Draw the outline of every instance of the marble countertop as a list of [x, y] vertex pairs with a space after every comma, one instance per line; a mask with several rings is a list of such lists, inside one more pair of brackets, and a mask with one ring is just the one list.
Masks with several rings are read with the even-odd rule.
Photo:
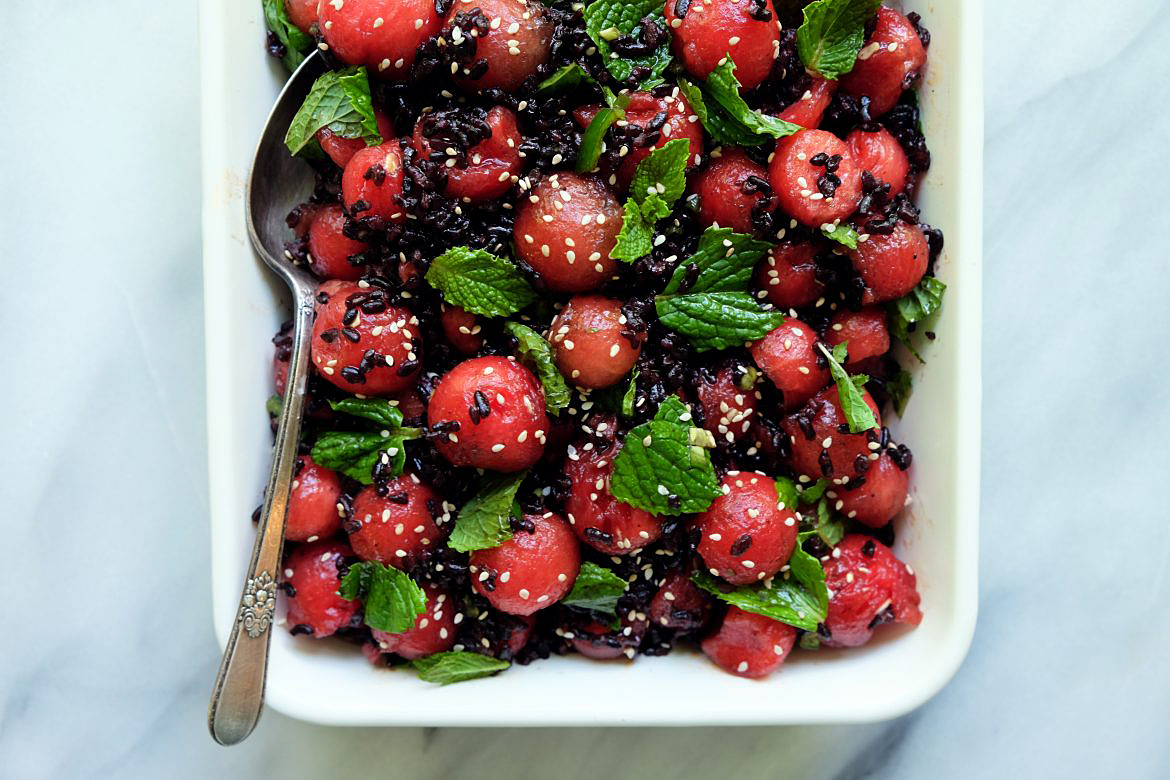
[[195, 10], [192, 3], [40, 1], [6, 7], [8, 67], [0, 78], [3, 138], [0, 231], [10, 285], [0, 315], [12, 375], [0, 391], [7, 416], [0, 451], [6, 629], [0, 642], [0, 777], [394, 776], [416, 778], [797, 776], [805, 778], [1170, 777], [1170, 667], [1164, 657], [1170, 646], [1170, 520], [1161, 491], [1170, 468], [1165, 339], [1170, 330], [1169, 171], [1163, 153], [1170, 116], [1170, 7], [1162, 0], [988, 2], [986, 23], [985, 374], [981, 613], [971, 653], [951, 685], [922, 709], [893, 722], [863, 726], [735, 729], [381, 730], [321, 728], [268, 713], [249, 742], [231, 751], [213, 746], [204, 729], [207, 696], [218, 659], [210, 624], [203, 382]]

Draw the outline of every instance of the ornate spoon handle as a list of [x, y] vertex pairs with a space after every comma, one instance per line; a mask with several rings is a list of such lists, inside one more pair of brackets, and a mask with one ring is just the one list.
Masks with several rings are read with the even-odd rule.
[[307, 378], [309, 343], [312, 331], [313, 305], [312, 290], [289, 279], [296, 303], [289, 374], [275, 438], [274, 458], [254, 546], [237, 615], [228, 640], [210, 701], [208, 723], [212, 737], [220, 744], [231, 745], [240, 742], [251, 733], [259, 719], [263, 704], [267, 663], [276, 602], [277, 568], [280, 564], [286, 515], [297, 450]]

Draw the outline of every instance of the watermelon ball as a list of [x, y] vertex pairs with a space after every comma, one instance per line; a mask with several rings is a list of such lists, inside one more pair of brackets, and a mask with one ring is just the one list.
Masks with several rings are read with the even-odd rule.
[[474, 354], [483, 346], [484, 340], [481, 332], [482, 328], [475, 315], [458, 306], [442, 302], [440, 312], [440, 323], [447, 341], [458, 351], [463, 354]]
[[541, 181], [519, 208], [514, 225], [514, 242], [519, 259], [535, 271], [550, 291], [568, 293], [592, 291], [610, 278], [618, 263], [610, 257], [623, 223], [623, 208], [609, 188], [597, 178], [567, 173], [556, 173]]
[[400, 81], [407, 78], [414, 63], [419, 46], [438, 32], [442, 23], [433, 0], [320, 0], [319, 29], [325, 46], [336, 58], [347, 65], [366, 65], [370, 74], [386, 79]]
[[874, 129], [856, 129], [845, 138], [857, 166], [863, 171], [867, 171], [879, 181], [890, 185], [890, 196], [897, 195], [905, 190], [909, 171], [909, 160], [899, 142], [884, 128], [878, 126]]
[[826, 494], [836, 501], [835, 508], [838, 512], [871, 528], [883, 527], [906, 506], [908, 499], [909, 474], [887, 453], [878, 454], [874, 452], [870, 454], [871, 464], [865, 474], [865, 481], [861, 484], [836, 489]]
[[[343, 169], [356, 153], [368, 147], [364, 138], [349, 138], [341, 136], [335, 133], [327, 126], [317, 130], [316, 137], [322, 148], [335, 164]], [[396, 134], [392, 121], [381, 109], [375, 108], [376, 123], [383, 142], [394, 138]]]
[[822, 477], [830, 478], [835, 485], [847, 484], [851, 480], [864, 475], [870, 466], [869, 455], [876, 449], [873, 445], [880, 441], [881, 415], [875, 403], [866, 389], [861, 391], [862, 400], [870, 407], [878, 428], [856, 434], [849, 432], [847, 420], [841, 409], [838, 388], [832, 385], [817, 394], [801, 409], [785, 418], [780, 424], [791, 443], [790, 465], [796, 473], [814, 481]]
[[870, 116], [877, 117], [889, 111], [897, 102], [903, 91], [913, 85], [926, 61], [926, 51], [916, 29], [906, 16], [891, 8], [880, 7], [872, 33], [858, 54], [853, 70], [841, 77], [840, 88], [854, 97], [868, 96], [870, 100]]
[[930, 254], [929, 243], [919, 226], [898, 222], [889, 233], [877, 233], [866, 235], [864, 241], [859, 241], [857, 249], [850, 252], [851, 263], [867, 287], [862, 298], [864, 303], [880, 303], [897, 299], [913, 290], [927, 270]]
[[730, 471], [722, 480], [723, 495], [717, 497], [707, 509], [696, 517], [693, 525], [701, 534], [697, 550], [711, 573], [735, 585], [746, 585], [775, 575], [788, 560], [796, 546], [799, 521], [792, 510], [779, 508], [775, 481], [759, 473]]
[[846, 366], [854, 367], [866, 360], [886, 354], [890, 347], [890, 336], [884, 311], [877, 307], [869, 306], [858, 311], [840, 310], [831, 318], [824, 340], [831, 346], [846, 344], [847, 354]]
[[455, 0], [447, 15], [443, 39], [449, 49], [460, 53], [452, 73], [461, 87], [470, 91], [482, 91], [492, 89], [515, 90], [549, 60], [554, 26], [541, 3], [524, 0]]
[[742, 677], [753, 678], [766, 677], [777, 669], [788, 657], [796, 640], [797, 632], [793, 627], [764, 616], [744, 611], [732, 605], [728, 610], [719, 629], [715, 634], [702, 640], [700, 646], [703, 653], [714, 663], [725, 671]]
[[[416, 124], [412, 145], [422, 157], [443, 162], [447, 180], [444, 192], [449, 197], [462, 199], [466, 202], [491, 200], [509, 192], [523, 168], [519, 150], [522, 140], [514, 112], [502, 106], [495, 106], [486, 112], [480, 109], [433, 112], [423, 115]], [[478, 141], [463, 151], [457, 140], [463, 140], [469, 137]]]
[[504, 472], [520, 471], [534, 465], [542, 455], [550, 424], [546, 413], [543, 389], [533, 374], [514, 360], [500, 357], [481, 357], [467, 360], [457, 365], [441, 378], [434, 390], [427, 409], [428, 421], [433, 429], [446, 432], [434, 442], [439, 452], [453, 464]]
[[755, 0], [666, 0], [664, 11], [665, 18], [673, 33], [672, 43], [674, 52], [688, 72], [697, 79], [705, 79], [730, 54], [736, 65], [735, 75], [745, 90], [754, 89], [767, 77], [778, 54], [780, 42], [780, 26], [771, 0], [760, 2]]
[[805, 128], [815, 128], [819, 126], [837, 88], [837, 82], [818, 77], [813, 77], [812, 83], [802, 96], [786, 107], [778, 114], [778, 118]]
[[313, 542], [331, 536], [341, 528], [341, 480], [335, 472], [315, 463], [309, 455], [297, 456], [285, 524], [285, 540], [300, 542]]
[[651, 601], [648, 613], [650, 621], [655, 624], [681, 631], [694, 631], [704, 624], [710, 610], [711, 598], [691, 581], [689, 572], [685, 570], [673, 570], [666, 575]]
[[577, 295], [570, 299], [550, 325], [549, 335], [558, 369], [580, 387], [598, 389], [612, 386], [628, 376], [641, 351], [641, 340], [627, 325], [627, 320], [621, 309], [621, 302], [598, 295]]
[[353, 623], [361, 602], [345, 600], [337, 593], [343, 573], [349, 568], [347, 562], [353, 558], [353, 552], [346, 544], [333, 541], [320, 541], [297, 546], [289, 553], [284, 563], [282, 582], [288, 599], [287, 620], [293, 634], [303, 634], [319, 638], [327, 637]]
[[456, 629], [455, 616], [458, 609], [457, 604], [446, 591], [431, 583], [425, 581], [419, 584], [426, 597], [426, 607], [424, 612], [416, 617], [413, 628], [398, 634], [372, 629], [372, 637], [380, 652], [393, 653], [407, 660], [411, 660], [450, 650], [456, 642]]
[[325, 379], [345, 391], [367, 395], [393, 395], [414, 385], [418, 377], [422, 344], [418, 319], [406, 308], [389, 305], [382, 290], [371, 287], [363, 288], [351, 282], [327, 281], [318, 288], [310, 358], [315, 370]]
[[384, 496], [373, 486], [364, 487], [353, 500], [350, 521], [346, 524], [352, 549], [363, 560], [374, 561], [406, 570], [422, 562], [426, 553], [440, 546], [448, 532], [438, 524], [450, 518], [443, 502], [430, 486], [424, 483], [415, 474], [403, 474], [386, 483]]
[[911, 568], [900, 561], [888, 547], [869, 536], [849, 533], [824, 560], [826, 583], [830, 593], [828, 613], [824, 626], [830, 635], [823, 643], [831, 647], [857, 647], [869, 641], [878, 625], [891, 622], [917, 626], [921, 622], [920, 597], [916, 585], [916, 577]]
[[401, 222], [406, 217], [399, 201], [403, 191], [403, 158], [398, 140], [391, 140], [380, 145], [363, 149], [354, 154], [343, 170], [342, 179], [342, 198], [346, 211], [353, 217], [367, 223], [372, 227], [382, 227], [389, 223]]
[[316, 213], [309, 228], [308, 241], [310, 267], [316, 275], [324, 279], [356, 280], [363, 274], [363, 266], [352, 263], [350, 257], [361, 255], [369, 249], [369, 243], [351, 238], [345, 234], [346, 216], [341, 206], [335, 203], [323, 207]]
[[733, 443], [749, 433], [758, 406], [760, 393], [757, 389], [758, 372], [736, 363], [719, 367], [715, 372], [704, 372], [700, 374], [700, 381], [696, 388], [696, 393], [702, 413], [703, 427], [717, 436]]
[[564, 472], [570, 486], [565, 505], [566, 515], [580, 541], [607, 555], [624, 555], [649, 545], [662, 536], [662, 523], [648, 512], [618, 501], [609, 491], [609, 483], [613, 470], [613, 458], [620, 449], [614, 440], [616, 417], [605, 415], [594, 420], [593, 429], [600, 436], [604, 449], [595, 441], [579, 441], [568, 446]]
[[814, 228], [835, 224], [848, 217], [856, 210], [861, 198], [861, 172], [853, 159], [849, 147], [832, 133], [820, 130], [803, 130], [779, 140], [769, 168], [769, 178], [781, 209], [802, 224]]
[[794, 318], [790, 318], [751, 346], [750, 350], [753, 358], [762, 371], [783, 394], [785, 410], [797, 409], [831, 381], [827, 366], [817, 348], [817, 335], [809, 326]]
[[318, 8], [319, 0], [284, 0], [284, 6], [290, 21], [305, 34], [312, 34], [312, 28], [318, 19]]
[[693, 189], [699, 200], [699, 221], [704, 226], [727, 227], [739, 233], [750, 234], [755, 232], [755, 217], [758, 213], [774, 209], [767, 169], [753, 161], [740, 149], [726, 149], [716, 157], [698, 174]]
[[494, 548], [472, 551], [469, 568], [473, 588], [498, 610], [515, 615], [530, 615], [557, 602], [572, 589], [580, 564], [580, 554], [577, 540], [564, 518], [551, 512], [540, 514], [526, 514], [511, 539]]
[[794, 242], [789, 241], [777, 244], [771, 248], [757, 270], [756, 281], [758, 288], [766, 293], [766, 300], [778, 308], [787, 309], [804, 306], [815, 302], [824, 292], [824, 284], [817, 279], [816, 245], [810, 241]]

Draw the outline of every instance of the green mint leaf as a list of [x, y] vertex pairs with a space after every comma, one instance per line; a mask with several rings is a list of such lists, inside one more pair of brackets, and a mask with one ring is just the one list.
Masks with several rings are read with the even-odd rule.
[[901, 417], [904, 412], [912, 392], [913, 379], [911, 373], [901, 369], [895, 376], [887, 380], [885, 384], [886, 391], [889, 395], [896, 413]]
[[813, 525], [813, 531], [830, 547], [835, 547], [845, 535], [845, 526], [842, 520], [834, 516], [830, 506], [830, 499], [826, 496], [820, 499], [816, 507], [816, 519]]
[[815, 651], [820, 649], [821, 641], [818, 634], [811, 632], [804, 632], [799, 639], [799, 646], [805, 650]]
[[800, 494], [795, 482], [787, 477], [779, 476], [774, 478], [778, 501], [777, 507], [791, 511], [796, 511], [798, 507]]
[[[638, 90], [648, 90], [663, 83], [662, 74], [672, 60], [669, 29], [664, 22], [662, 0], [593, 0], [583, 12], [587, 33], [596, 45], [600, 56], [606, 67], [618, 82], [626, 82], [635, 68], [644, 67], [650, 71], [638, 85]], [[611, 50], [610, 42], [618, 37], [632, 33], [646, 16], [651, 16], [657, 24], [667, 32], [666, 41], [647, 56], [633, 58], [621, 57]]]
[[[581, 146], [577, 158], [575, 169], [578, 173], [586, 173], [596, 169], [601, 155], [604, 138], [607, 131], [615, 122], [625, 117], [624, 106], [613, 105], [601, 108], [590, 122], [582, 136]], [[624, 102], [628, 103], [628, 96]]]
[[295, 70], [314, 46], [314, 39], [300, 30], [288, 17], [284, 0], [263, 0], [263, 12], [266, 26], [286, 50], [280, 61], [291, 71]]
[[510, 667], [510, 662], [471, 652], [439, 652], [438, 653], [412, 661], [420, 679], [424, 681], [444, 685], [465, 681], [491, 675]]
[[[877, 421], [871, 409], [864, 399], [861, 388], [842, 366], [846, 356], [845, 343], [836, 346], [831, 353], [822, 343], [817, 346], [828, 360], [830, 373], [838, 389], [840, 406], [852, 433], [860, 433], [877, 427]], [[869, 377], [859, 377], [861, 386]]]
[[717, 144], [729, 146], [750, 146], [761, 145], [768, 140], [767, 136], [757, 135], [731, 117], [720, 104], [708, 98], [700, 88], [681, 77], [678, 82], [680, 91], [703, 126]]
[[329, 401], [331, 408], [335, 411], [369, 420], [389, 429], [399, 428], [403, 420], [403, 412], [385, 399], [377, 398], [360, 399], [355, 397], [348, 397], [338, 401]]
[[514, 503], [517, 491], [528, 472], [513, 473], [486, 477], [479, 492], [463, 506], [458, 515], [448, 543], [449, 547], [460, 552], [470, 552], [475, 550], [494, 548], [513, 537], [509, 519], [514, 511]]
[[560, 68], [537, 86], [537, 95], [542, 96], [572, 89], [583, 82], [594, 83], [592, 78], [578, 63], [571, 63]]
[[695, 253], [677, 267], [662, 294], [669, 295], [677, 293], [690, 273], [690, 266], [697, 266], [699, 273], [687, 293], [745, 291], [756, 266], [773, 245], [748, 235], [737, 233], [728, 228], [709, 227], [703, 232]]
[[829, 80], [835, 80], [852, 70], [859, 52], [864, 43], [864, 30], [866, 22], [876, 13], [881, 4], [881, 0], [816, 0], [803, 7], [803, 22], [796, 31], [796, 45], [799, 56], [807, 69]]
[[618, 500], [656, 515], [675, 515], [704, 511], [721, 492], [706, 446], [712, 443], [709, 433], [693, 426], [689, 412], [679, 399], [671, 397], [663, 403], [654, 419], [630, 430], [622, 448], [614, 458], [614, 467], [610, 483], [610, 492]]
[[426, 596], [420, 587], [402, 570], [375, 562], [360, 562], [352, 564], [341, 582], [337, 593], [346, 600], [362, 599], [365, 623], [372, 628], [391, 633], [402, 633], [413, 628], [417, 617], [426, 611]]
[[918, 323], [937, 313], [941, 308], [942, 300], [946, 285], [935, 277], [927, 276], [922, 278], [912, 291], [889, 305], [890, 330], [893, 336], [905, 345], [920, 362], [924, 362], [911, 340], [911, 325]]
[[302, 105], [292, 119], [285, 138], [285, 145], [294, 156], [300, 153], [313, 142], [318, 131], [326, 127], [341, 137], [350, 138], [363, 138], [370, 146], [381, 142], [374, 117], [367, 74], [363, 67], [326, 72], [315, 81]]
[[630, 197], [638, 201], [648, 222], [653, 222], [668, 215], [686, 187], [686, 168], [690, 153], [690, 143], [688, 139], [675, 139], [654, 150], [638, 164], [630, 185]]
[[738, 125], [739, 129], [751, 134], [760, 139], [755, 145], [763, 142], [769, 138], [776, 139], [791, 135], [802, 129], [800, 126], [753, 109], [745, 102], [740, 93], [741, 85], [735, 75], [736, 64], [729, 54], [708, 76], [704, 93], [707, 97], [706, 104], [707, 113], [711, 115], [713, 107], [712, 103], [717, 104], [728, 119]]
[[630, 197], [624, 205], [623, 225], [619, 233], [614, 247], [609, 254], [612, 258], [628, 262], [632, 262], [649, 254], [653, 248], [653, 225], [647, 223], [643, 217], [639, 205], [634, 199]]
[[781, 312], [763, 309], [750, 293], [743, 292], [711, 292], [657, 297], [655, 304], [660, 321], [666, 326], [686, 336], [698, 351], [729, 348], [762, 338], [785, 321]]
[[736, 606], [745, 611], [755, 613], [807, 631], [816, 631], [819, 624], [824, 621], [827, 611], [822, 611], [817, 597], [792, 577], [779, 574], [767, 588], [764, 584], [731, 588], [725, 591], [729, 586], [705, 571], [696, 571], [691, 578], [697, 586], [725, 602]]
[[635, 367], [632, 372], [628, 386], [622, 397], [620, 408], [620, 415], [628, 418], [633, 416], [635, 410], [636, 394], [637, 389], [636, 380], [640, 374], [639, 370]]
[[829, 483], [827, 479], [821, 478], [811, 485], [806, 486], [799, 490], [801, 503], [806, 504], [815, 503], [821, 499], [828, 487]]
[[852, 226], [845, 224], [830, 225], [826, 224], [821, 226], [821, 230], [822, 234], [850, 249], [857, 249], [859, 234]]
[[455, 246], [434, 259], [425, 277], [430, 285], [441, 292], [447, 301], [475, 314], [487, 317], [509, 316], [537, 300], [537, 295], [519, 270], [512, 262], [483, 250]]
[[384, 457], [395, 475], [401, 474], [405, 466], [405, 441], [419, 437], [419, 430], [411, 428], [405, 428], [390, 432], [353, 432], [333, 431], [322, 433], [312, 447], [311, 458], [321, 466], [340, 472], [366, 485], [372, 484], [372, 471], [374, 464]]
[[509, 322], [504, 325], [506, 331], [518, 340], [517, 352], [520, 359], [534, 371], [543, 386], [546, 407], [549, 412], [557, 414], [571, 402], [571, 393], [563, 377], [556, 366], [553, 351], [549, 343], [534, 330], [517, 322]]
[[281, 395], [273, 395], [265, 402], [265, 407], [268, 414], [274, 417], [278, 416], [281, 411], [283, 403]]
[[565, 605], [602, 612], [611, 615], [615, 613], [617, 601], [625, 593], [628, 582], [608, 569], [588, 561], [582, 563], [572, 589], [561, 603]]

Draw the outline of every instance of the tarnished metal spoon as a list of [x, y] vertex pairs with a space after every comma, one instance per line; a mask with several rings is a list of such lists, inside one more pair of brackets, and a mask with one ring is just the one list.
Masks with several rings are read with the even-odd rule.
[[208, 723], [212, 737], [223, 746], [239, 743], [253, 731], [262, 711], [271, 632], [274, 616], [284, 531], [305, 396], [316, 283], [313, 278], [284, 255], [283, 244], [288, 232], [285, 216], [308, 196], [314, 183], [311, 168], [290, 155], [283, 142], [291, 121], [316, 79], [327, 69], [322, 57], [315, 50], [293, 73], [276, 101], [259, 140], [248, 179], [245, 200], [248, 233], [255, 252], [289, 287], [293, 301], [293, 340], [287, 383], [276, 431], [272, 466], [252, 556], [247, 570], [240, 605], [222, 659], [209, 706]]

